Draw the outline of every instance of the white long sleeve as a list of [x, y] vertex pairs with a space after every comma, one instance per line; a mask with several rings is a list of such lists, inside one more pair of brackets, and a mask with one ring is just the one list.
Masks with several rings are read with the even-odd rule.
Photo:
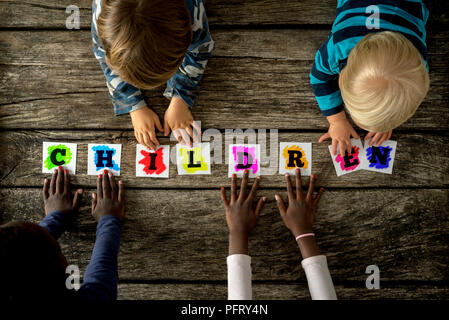
[[305, 271], [312, 300], [336, 300], [337, 298], [331, 276], [328, 269], [326, 256], [322, 255], [316, 255], [302, 260], [301, 264]]
[[247, 255], [241, 254], [234, 254], [227, 257], [228, 277], [228, 300], [252, 300], [252, 284], [251, 257]]

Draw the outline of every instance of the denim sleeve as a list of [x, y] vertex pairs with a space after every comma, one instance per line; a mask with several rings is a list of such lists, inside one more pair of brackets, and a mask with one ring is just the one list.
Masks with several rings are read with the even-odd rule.
[[113, 104], [115, 115], [119, 115], [126, 114], [146, 106], [143, 96], [140, 90], [123, 80], [107, 65], [105, 57], [105, 51], [98, 36], [97, 25], [98, 17], [101, 11], [101, 0], [93, 0], [92, 9], [92, 20], [91, 29], [93, 45], [93, 51], [96, 58], [99, 62], [105, 76], [109, 94]]
[[41, 221], [39, 225], [47, 230], [55, 239], [56, 240], [60, 237], [65, 230], [66, 229], [67, 221], [68, 218], [66, 213], [59, 211], [54, 211], [49, 214]]
[[186, 2], [189, 11], [191, 15], [193, 38], [182, 64], [176, 73], [167, 83], [167, 87], [163, 95], [168, 98], [177, 97], [181, 98], [190, 108], [192, 108], [198, 95], [199, 89], [199, 84], [204, 73], [207, 64], [215, 45], [211, 37], [203, 0], [191, 0]]
[[101, 218], [97, 226], [96, 239], [90, 262], [85, 272], [82, 285], [79, 294], [84, 295], [87, 300], [100, 300], [104, 301], [117, 300], [118, 270], [118, 257], [122, 223], [115, 215], [106, 215]]

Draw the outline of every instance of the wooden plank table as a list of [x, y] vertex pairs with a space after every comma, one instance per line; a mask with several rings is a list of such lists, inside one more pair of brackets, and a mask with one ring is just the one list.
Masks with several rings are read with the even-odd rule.
[[[427, 97], [412, 119], [394, 131], [392, 139], [399, 141], [393, 176], [361, 171], [337, 178], [326, 146], [316, 142], [328, 125], [320, 114], [310, 87], [308, 77], [315, 53], [327, 36], [335, 14], [335, 0], [246, 0], [208, 0], [206, 4], [212, 35], [217, 45], [202, 82], [200, 96], [193, 111], [195, 119], [201, 120], [203, 130], [218, 129], [222, 136], [223, 154], [229, 142], [224, 141], [224, 129], [278, 129], [277, 139], [267, 140], [268, 145], [284, 141], [313, 142], [313, 171], [319, 176], [318, 185], [328, 189], [317, 212], [316, 231], [320, 248], [326, 254], [339, 299], [449, 299], [449, 154], [448, 81], [449, 29], [448, 6], [442, 1], [430, 1], [431, 17], [428, 26], [428, 41], [431, 87]], [[43, 217], [41, 187], [44, 176], [41, 172], [42, 141], [65, 141], [78, 143], [78, 164], [73, 183], [86, 191], [80, 214], [60, 241], [68, 262], [86, 270], [95, 238], [95, 224], [90, 215], [88, 195], [95, 185], [95, 177], [87, 176], [87, 143], [122, 143], [122, 177], [127, 187], [127, 219], [124, 225], [119, 260], [119, 299], [226, 299], [226, 278], [227, 230], [218, 187], [228, 183], [226, 164], [214, 164], [211, 176], [178, 176], [174, 164], [170, 170], [170, 179], [135, 178], [135, 141], [129, 116], [114, 117], [102, 72], [92, 53], [90, 33], [91, 0], [70, 1], [80, 8], [81, 30], [65, 29], [66, 2], [54, 0], [30, 1], [0, 0], [0, 224], [12, 220], [40, 221]], [[305, 276], [299, 262], [299, 251], [279, 216], [273, 198], [275, 192], [285, 195], [282, 175], [265, 175], [262, 180], [260, 195], [269, 197], [259, 223], [250, 239], [250, 253], [253, 259], [254, 299], [309, 299]], [[162, 117], [168, 102], [162, 95], [163, 88], [145, 92], [147, 103]], [[381, 271], [381, 290], [365, 289], [366, 267], [372, 264], [378, 265]], [[160, 135], [161, 143], [175, 144]]]

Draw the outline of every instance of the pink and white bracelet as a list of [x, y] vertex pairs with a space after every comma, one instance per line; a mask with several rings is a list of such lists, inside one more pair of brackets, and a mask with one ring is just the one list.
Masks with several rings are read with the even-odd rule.
[[306, 234], [301, 234], [296, 237], [296, 241], [297, 241], [302, 238], [311, 236], [315, 236], [315, 234], [313, 233], [304, 233]]

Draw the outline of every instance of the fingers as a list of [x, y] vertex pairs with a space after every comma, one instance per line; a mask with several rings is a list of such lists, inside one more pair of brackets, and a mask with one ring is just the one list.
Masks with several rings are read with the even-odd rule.
[[107, 170], [104, 170], [103, 181], [102, 180], [103, 196], [105, 198], [111, 198], [111, 193], [110, 182], [108, 172]]
[[96, 208], [97, 202], [98, 197], [96, 193], [92, 193], [92, 200], [91, 211], [93, 216], [94, 214], [94, 212]]
[[149, 132], [149, 138], [151, 142], [152, 142], [155, 149], [154, 150], [160, 145], [158, 140], [156, 136], [156, 134], [154, 130], [153, 130]]
[[199, 143], [201, 140], [201, 129], [198, 123], [199, 122], [194, 121], [193, 120], [192, 125], [194, 129], [194, 141], [195, 143]]
[[376, 133], [372, 139], [371, 140], [369, 144], [371, 146], [377, 142], [381, 137], [381, 133]]
[[340, 149], [340, 154], [341, 156], [345, 156], [345, 153], [347, 150], [349, 154], [351, 150], [351, 142], [347, 140], [342, 140], [344, 141], [340, 141], [339, 145]]
[[180, 143], [182, 142], [182, 138], [181, 134], [178, 129], [174, 129], [176, 130], [173, 130], [173, 134], [176, 140]]
[[114, 175], [110, 172], [109, 174], [109, 178], [111, 187], [111, 198], [115, 200], [116, 199], [118, 199], [118, 190], [117, 183], [116, 183]]
[[148, 148], [152, 150], [155, 150], [155, 146], [154, 146], [153, 142], [152, 142], [149, 134], [144, 133], [142, 136], [143, 136], [144, 145]]
[[285, 179], [287, 188], [288, 196], [288, 200], [290, 201], [294, 200], [295, 197], [294, 194], [291, 181], [290, 178], [290, 176], [287, 172], [285, 175]]
[[44, 201], [48, 199], [49, 195], [48, 191], [49, 191], [50, 182], [46, 177], [44, 180], [44, 183], [42, 192]]
[[[335, 156], [337, 153], [337, 147], [338, 143], [336, 139], [332, 139], [332, 154]], [[340, 144], [340, 148], [341, 150], [341, 146]]]
[[99, 174], [99, 175], [97, 179], [97, 195], [96, 193], [97, 198], [103, 198], [102, 180], [102, 174]]
[[286, 214], [286, 208], [284, 203], [280, 195], [276, 194], [275, 197], [280, 213], [282, 216]]
[[229, 202], [226, 196], [226, 192], [224, 187], [221, 187], [221, 197], [224, 204], [226, 208], [229, 206]]
[[256, 194], [261, 178], [259, 175], [255, 180], [253, 184], [250, 192], [247, 199], [251, 202], [254, 200]]
[[261, 197], [263, 198], [260, 198], [256, 206], [254, 213], [256, 217], [256, 220], [258, 220], [260, 215], [260, 213], [263, 207], [266, 200], [266, 197]]
[[164, 135], [167, 136], [168, 136], [170, 132], [170, 128], [167, 121], [165, 121], [164, 124]]
[[78, 210], [80, 205], [80, 200], [82, 196], [82, 189], [78, 189], [75, 193], [73, 200], [73, 202], [72, 206], [73, 210]]
[[66, 195], [70, 196], [70, 174], [69, 174], [67, 169], [65, 169], [64, 172], [64, 194], [68, 194]]
[[124, 206], [125, 202], [125, 190], [123, 181], [120, 180], [119, 182], [118, 199], [120, 203]]
[[232, 202], [236, 201], [237, 197], [237, 190], [236, 192], [237, 186], [236, 175], [235, 172], [232, 176], [231, 181], [231, 202]]
[[155, 123], [154, 121], [155, 126], [159, 132], [164, 132], [164, 129], [161, 124], [159, 117], [155, 117]]
[[313, 201], [312, 200], [312, 196], [314, 191], [315, 185], [316, 176], [313, 173], [310, 177], [309, 184], [308, 192], [306, 197], [306, 201], [309, 202]]
[[301, 179], [301, 171], [298, 167], [295, 171], [296, 183], [296, 199], [299, 200], [303, 198], [302, 184]]
[[389, 132], [386, 140], [390, 140], [390, 139], [392, 135], [392, 130], [389, 131]]
[[190, 138], [186, 130], [184, 129], [177, 129], [180, 130], [182, 136], [182, 140], [183, 144], [188, 145], [186, 146], [192, 147], [192, 142], [191, 144]]
[[383, 142], [387, 140], [388, 133], [386, 133], [382, 135], [378, 142], [378, 146], [380, 146]]
[[244, 170], [243, 177], [241, 183], [241, 185], [238, 200], [240, 201], [244, 201], [246, 198], [246, 193], [248, 182], [248, 178], [249, 172], [248, 170]]
[[313, 205], [316, 207], [318, 204], [321, 198], [321, 197], [325, 190], [324, 188], [320, 188], [316, 196], [313, 201]]
[[368, 140], [374, 136], [375, 132], [369, 132], [365, 137], [364, 139], [365, 141]]
[[324, 134], [320, 137], [318, 142], [321, 143], [326, 140], [330, 138], [330, 137], [329, 133], [326, 133]]
[[63, 174], [62, 167], [59, 167], [57, 171], [56, 188], [56, 193], [62, 193], [64, 191], [63, 178]]

